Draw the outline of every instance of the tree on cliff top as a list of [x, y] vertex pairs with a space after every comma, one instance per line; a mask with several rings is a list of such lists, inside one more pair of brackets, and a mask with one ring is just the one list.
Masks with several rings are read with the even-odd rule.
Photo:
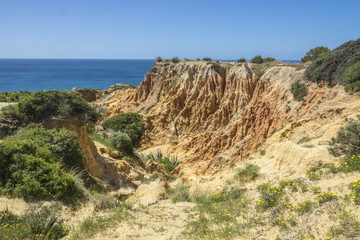
[[330, 49], [326, 47], [322, 46], [320, 46], [309, 50], [303, 58], [301, 58], [301, 61], [304, 63], [309, 61], [313, 61], [320, 57], [320, 56], [329, 52], [330, 52]]
[[260, 64], [264, 62], [263, 57], [262, 59], [261, 55], [258, 55], [256, 56], [251, 59], [251, 63], [255, 63]]
[[308, 80], [314, 82], [325, 82], [330, 85], [334, 85], [339, 83], [343, 85], [347, 91], [351, 94], [355, 92], [360, 91], [360, 39], [352, 40], [345, 43], [333, 50], [322, 54], [315, 60], [312, 63], [306, 70], [304, 76]]

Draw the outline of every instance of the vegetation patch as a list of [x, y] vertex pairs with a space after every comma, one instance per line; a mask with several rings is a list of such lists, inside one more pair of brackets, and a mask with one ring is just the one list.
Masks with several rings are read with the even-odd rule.
[[175, 188], [170, 190], [170, 199], [171, 199], [173, 203], [180, 202], [190, 202], [191, 200], [189, 192], [189, 187], [187, 186], [176, 186]]
[[88, 122], [96, 122], [100, 118], [100, 114], [83, 99], [80, 96], [63, 91], [52, 90], [50, 91], [39, 91], [29, 95], [22, 97], [19, 102], [18, 108], [20, 113], [23, 114], [26, 119], [31, 122], [38, 122], [50, 117], [78, 117]]
[[112, 226], [116, 223], [118, 223], [128, 218], [129, 216], [128, 212], [126, 209], [127, 207], [123, 204], [119, 204], [111, 208], [111, 212], [110, 216], [104, 216], [90, 217], [86, 218], [83, 222], [80, 223], [79, 228], [79, 232], [83, 235], [87, 236], [91, 236], [96, 233], [104, 230]]
[[178, 160], [177, 156], [165, 156], [161, 150], [157, 150], [154, 155], [151, 151], [149, 154], [144, 154], [142, 155], [142, 159], [145, 161], [152, 161], [157, 162], [164, 166], [165, 171], [168, 173], [169, 173], [182, 163], [180, 162], [182, 161]]
[[19, 102], [21, 98], [22, 98], [31, 94], [31, 92], [26, 91], [22, 91], [18, 92], [12, 91], [14, 92], [1, 92], [0, 95], [0, 102]]
[[[230, 190], [232, 191], [207, 196], [197, 195], [194, 200], [198, 203], [199, 214], [195, 219], [190, 221], [187, 225], [184, 234], [192, 239], [230, 239], [236, 236], [242, 235], [247, 227], [246, 225], [239, 222], [238, 219], [247, 212], [247, 203], [244, 194], [245, 190], [237, 188]], [[258, 224], [255, 221], [254, 224]]]
[[298, 101], [302, 101], [303, 99], [307, 94], [308, 90], [305, 84], [301, 83], [300, 80], [297, 80], [296, 82], [291, 85], [291, 89], [290, 90], [293, 95], [294, 99], [294, 100]]
[[50, 208], [44, 207], [37, 210], [33, 209], [29, 212], [22, 216], [19, 216], [8, 211], [9, 210], [0, 211], [0, 239], [5, 239], [61, 239], [69, 234], [69, 228], [66, 227], [61, 220], [56, 217], [56, 212]]
[[338, 83], [344, 85], [346, 90], [351, 93], [356, 92], [360, 90], [360, 39], [352, 40], [345, 43], [340, 46], [332, 51], [322, 54], [308, 67], [305, 73], [305, 78], [310, 81], [314, 82], [318, 82], [322, 81], [327, 83], [330, 85], [334, 85]]
[[255, 63], [260, 64], [264, 62], [264, 59], [260, 56], [262, 55], [258, 55], [256, 56], [251, 59], [251, 63]]
[[133, 153], [133, 149], [132, 142], [130, 138], [126, 133], [120, 132], [115, 132], [110, 135], [109, 140], [112, 147], [117, 150], [128, 154], [132, 154]]
[[104, 121], [102, 124], [103, 127], [108, 130], [109, 129], [114, 131], [118, 131], [127, 134], [130, 138], [134, 147], [135, 147], [139, 146], [140, 140], [144, 132], [144, 126], [141, 118], [139, 114], [137, 113], [127, 112], [129, 113], [122, 113], [114, 116]]
[[82, 166], [79, 146], [75, 135], [67, 130], [61, 130], [59, 133], [54, 130], [47, 130], [40, 128], [36, 128], [24, 133], [17, 137], [7, 139], [2, 143], [0, 143], [0, 191], [1, 193], [24, 198], [30, 200], [38, 200], [42, 199], [51, 200], [59, 200], [68, 203], [74, 203], [84, 197], [83, 181], [80, 178], [66, 171], [73, 168], [78, 168]]
[[330, 52], [330, 49], [326, 47], [322, 46], [320, 46], [309, 50], [303, 58], [301, 58], [301, 62], [306, 63], [304, 62], [313, 61], [317, 59], [322, 55]]
[[[337, 132], [337, 136], [334, 138], [332, 138], [329, 149], [329, 153], [336, 157], [343, 156], [343, 155], [347, 157], [353, 156], [357, 156], [360, 151], [360, 121], [349, 120], [348, 124]], [[358, 168], [360, 169], [360, 160]]]
[[237, 172], [237, 176], [240, 182], [244, 182], [251, 181], [255, 180], [259, 175], [259, 170], [260, 168], [256, 165], [252, 164], [248, 164], [244, 169], [241, 169]]

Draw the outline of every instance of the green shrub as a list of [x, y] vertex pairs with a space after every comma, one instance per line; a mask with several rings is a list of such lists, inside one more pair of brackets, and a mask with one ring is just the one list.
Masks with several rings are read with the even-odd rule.
[[251, 63], [255, 63], [260, 64], [264, 62], [263, 57], [262, 59], [261, 55], [258, 55], [256, 56], [251, 59]]
[[251, 180], [255, 180], [259, 175], [259, 170], [260, 168], [256, 165], [252, 164], [248, 164], [245, 168], [238, 171], [237, 176], [241, 182], [249, 181]]
[[164, 60], [159, 56], [158, 56], [155, 61], [158, 62], [162, 62]]
[[193, 60], [186, 58], [184, 58], [184, 61], [193, 61]]
[[23, 97], [31, 94], [31, 92], [25, 91], [21, 91], [19, 92], [4, 92], [0, 93], [0, 102], [17, 102]]
[[306, 85], [302, 83], [300, 83], [300, 80], [297, 80], [296, 82], [291, 85], [291, 89], [290, 90], [293, 95], [294, 99], [294, 100], [298, 101], [302, 101], [305, 96], [306, 96], [308, 91]]
[[134, 151], [133, 150], [132, 142], [129, 136], [125, 133], [120, 132], [116, 132], [112, 134], [111, 134], [109, 138], [111, 144], [116, 150], [130, 154]]
[[360, 64], [360, 39], [352, 40], [345, 43], [340, 46], [332, 51], [323, 54], [318, 57], [306, 70], [304, 75], [307, 80], [315, 82], [319, 82], [324, 81], [330, 85], [334, 85], [339, 83], [345, 86], [345, 89], [351, 93], [359, 91], [360, 82], [360, 72], [359, 68]]
[[80, 148], [77, 136], [76, 134], [66, 129], [60, 129], [58, 132], [54, 129], [47, 130], [43, 128], [39, 128], [29, 129], [31, 130], [21, 132], [18, 137], [20, 139], [26, 141], [33, 141], [37, 146], [45, 148], [49, 150], [54, 160], [63, 164], [63, 166], [70, 170], [71, 169], [76, 168], [80, 170], [84, 169], [83, 161], [83, 157]]
[[178, 63], [180, 61], [178, 57], [174, 57], [170, 60], [174, 63]]
[[100, 118], [100, 114], [83, 99], [79, 96], [63, 91], [52, 90], [50, 91], [39, 91], [27, 96], [23, 97], [19, 102], [19, 111], [30, 121], [38, 122], [50, 117], [74, 117], [76, 116], [86, 121], [95, 122]]
[[301, 61], [304, 63], [309, 61], [313, 61], [320, 57], [322, 55], [330, 52], [330, 49], [326, 47], [322, 46], [320, 46], [309, 50], [303, 58], [301, 58]]
[[332, 138], [329, 149], [328, 149], [330, 154], [337, 157], [344, 155], [347, 157], [354, 156], [352, 155], [357, 156], [360, 152], [360, 122], [358, 121], [350, 121], [346, 126], [342, 128], [337, 132], [337, 136], [334, 138]]
[[211, 58], [207, 57], [206, 57], [201, 60], [203, 61], [207, 61], [211, 62], [213, 60]]
[[139, 114], [128, 112], [130, 113], [125, 113], [119, 114], [110, 118], [103, 122], [102, 126], [106, 129], [110, 129], [115, 131], [119, 131], [127, 134], [130, 138], [134, 147], [138, 146], [142, 135], [143, 135], [144, 131], [144, 126], [141, 118]]
[[246, 62], [246, 59], [245, 58], [241, 58], [236, 61], [239, 63]]
[[66, 130], [62, 130], [58, 133], [54, 130], [45, 130], [40, 128], [36, 128], [22, 133], [17, 136], [0, 143], [0, 192], [14, 196], [22, 197], [31, 200], [43, 199], [52, 200], [60, 200], [66, 203], [74, 203], [85, 196], [81, 180], [76, 181], [75, 177], [67, 173], [61, 166], [66, 166], [67, 169], [78, 168], [82, 168], [82, 158], [75, 135]]
[[260, 195], [260, 199], [257, 204], [256, 209], [259, 210], [264, 211], [268, 209], [272, 208], [278, 205], [283, 195], [283, 190], [281, 186], [272, 186], [269, 184], [264, 183], [258, 186], [257, 189]]
[[276, 59], [271, 57], [266, 57], [268, 58], [264, 58], [263, 61], [266, 62], [271, 62], [276, 61]]

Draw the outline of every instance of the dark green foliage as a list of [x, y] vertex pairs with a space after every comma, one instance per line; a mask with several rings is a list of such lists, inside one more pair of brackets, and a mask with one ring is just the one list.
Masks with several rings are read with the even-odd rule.
[[81, 154], [79, 143], [76, 134], [66, 129], [61, 129], [58, 131], [54, 130], [56, 129], [46, 130], [43, 128], [34, 128], [24, 132], [20, 134], [18, 138], [25, 141], [32, 140], [38, 147], [43, 147], [49, 150], [54, 160], [62, 163], [67, 169], [71, 169], [76, 168], [80, 170], [84, 169], [82, 152]]
[[23, 97], [19, 102], [19, 111], [30, 121], [37, 122], [47, 118], [55, 116], [60, 117], [73, 117], [77, 116], [86, 121], [95, 122], [100, 118], [100, 114], [83, 99], [79, 96], [69, 93], [65, 91], [60, 91], [53, 90], [49, 91], [39, 91], [27, 96]]
[[174, 57], [170, 60], [174, 63], [178, 63], [180, 61], [178, 57]]
[[276, 59], [271, 57], [266, 57], [268, 58], [264, 58], [263, 61], [266, 62], [271, 62], [276, 61]]
[[130, 138], [126, 133], [120, 132], [116, 132], [112, 134], [111, 134], [109, 138], [111, 144], [113, 148], [117, 149], [116, 150], [130, 154], [133, 152], [133, 147], [132, 142]]
[[184, 58], [184, 61], [193, 61], [193, 60], [186, 58]]
[[245, 58], [241, 58], [236, 61], [239, 63], [246, 62], [246, 59]]
[[330, 49], [326, 47], [322, 46], [318, 46], [320, 47], [316, 47], [308, 51], [304, 57], [300, 60], [304, 63], [309, 61], [313, 61], [320, 57], [322, 55], [330, 52]]
[[347, 126], [342, 128], [337, 132], [337, 136], [334, 138], [332, 138], [329, 149], [330, 154], [331, 154], [338, 157], [339, 156], [345, 155], [347, 157], [360, 154], [360, 122], [358, 121], [351, 121]]
[[4, 92], [0, 93], [0, 102], [17, 102], [23, 97], [31, 94], [30, 92], [26, 91], [21, 91], [19, 92]]
[[141, 118], [139, 114], [130, 112], [129, 113], [125, 113], [119, 114], [110, 118], [103, 122], [102, 126], [106, 129], [110, 129], [115, 131], [119, 131], [127, 134], [130, 138], [134, 147], [138, 146], [142, 135], [143, 135], [144, 131], [144, 126]]
[[33, 209], [29, 212], [22, 216], [15, 215], [7, 210], [3, 211], [0, 211], [0, 239], [60, 239], [69, 234], [69, 229], [64, 226], [62, 221], [57, 218], [55, 214], [55, 211], [46, 207], [41, 208], [43, 209], [37, 210]]
[[352, 93], [359, 91], [360, 81], [360, 69], [359, 71], [360, 63], [360, 39], [349, 41], [343, 44], [339, 47], [330, 52], [323, 54], [314, 61], [307, 69], [304, 76], [307, 80], [315, 82], [319, 82], [323, 81], [330, 85], [334, 85], [338, 83], [344, 85], [346, 90]]
[[[73, 177], [60, 167], [62, 166], [55, 160], [62, 160], [75, 165], [66, 165], [67, 168], [78, 167], [78, 162], [72, 163], [70, 159], [62, 159], [68, 157], [78, 156], [79, 150], [75, 147], [79, 144], [73, 141], [74, 136], [64, 130], [57, 134], [51, 129], [48, 133], [43, 129], [34, 129], [15, 138], [8, 139], [4, 142], [0, 144], [0, 192], [14, 196], [22, 197], [31, 200], [36, 199], [59, 200], [63, 201], [67, 203], [72, 203], [83, 197], [83, 191], [76, 183]], [[64, 144], [57, 142], [64, 141]], [[74, 144], [74, 146], [69, 146], [69, 144]], [[71, 153], [72, 149], [76, 153]], [[66, 140], [67, 136], [70, 140]]]
[[297, 80], [296, 82], [291, 85], [291, 89], [290, 90], [293, 95], [294, 99], [294, 100], [298, 101], [302, 101], [305, 96], [306, 96], [308, 91], [306, 85], [300, 82], [300, 80]]
[[211, 58], [207, 57], [206, 57], [201, 60], [203, 61], [207, 61], [211, 62], [213, 60]]
[[10, 105], [5, 107], [1, 109], [0, 118], [0, 138], [3, 138], [10, 135], [14, 134], [19, 128], [23, 127], [26, 123], [24, 115], [20, 112], [18, 108], [18, 104], [13, 104], [15, 105]]
[[164, 60], [159, 56], [156, 58], [156, 62], [162, 62]]
[[251, 59], [251, 63], [255, 63], [260, 64], [264, 62], [263, 57], [262, 59], [261, 55], [258, 55], [256, 56]]

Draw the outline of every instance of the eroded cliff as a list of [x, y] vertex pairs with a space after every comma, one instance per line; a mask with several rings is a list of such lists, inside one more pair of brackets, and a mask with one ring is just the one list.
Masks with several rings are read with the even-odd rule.
[[[175, 63], [166, 62], [156, 63], [145, 77], [144, 81], [135, 89], [116, 91], [107, 98], [94, 104], [98, 107], [105, 108], [107, 117], [123, 112], [139, 112], [145, 120], [146, 136], [142, 142], [142, 150], [159, 147], [166, 148], [168, 152], [180, 156], [183, 163], [178, 170], [190, 174], [214, 174], [220, 171], [226, 171], [234, 163], [255, 152], [260, 148], [268, 148], [270, 143], [264, 144], [275, 132], [291, 127], [303, 126], [305, 122], [330, 121], [335, 115], [342, 120], [342, 114], [350, 115], [349, 111], [344, 111], [349, 95], [340, 87], [329, 88], [326, 86], [307, 83], [309, 90], [304, 100], [300, 102], [294, 101], [290, 89], [292, 83], [303, 78], [305, 66], [298, 64], [275, 63], [258, 65], [254, 64], [190, 62]], [[288, 130], [292, 133], [278, 141], [285, 141], [292, 138], [295, 130]], [[359, 108], [359, 101], [353, 100], [352, 110]], [[336, 132], [331, 132], [324, 141], [329, 140]]]

